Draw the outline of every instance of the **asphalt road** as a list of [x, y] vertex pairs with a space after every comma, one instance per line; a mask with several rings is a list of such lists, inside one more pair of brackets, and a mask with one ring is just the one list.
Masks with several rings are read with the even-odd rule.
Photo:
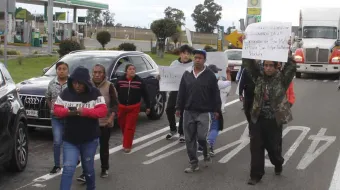
[[[294, 120], [284, 127], [283, 154], [286, 159], [283, 174], [279, 177], [274, 175], [273, 168], [268, 164], [265, 175], [261, 183], [254, 187], [250, 187], [245, 183], [248, 179], [250, 158], [249, 149], [249, 141], [245, 119], [240, 102], [234, 101], [237, 97], [233, 94], [228, 98], [230, 102], [225, 115], [225, 121], [224, 131], [220, 133], [215, 149], [216, 155], [213, 159], [213, 163], [207, 168], [201, 167], [201, 171], [193, 174], [186, 174], [182, 171], [189, 164], [184, 144], [177, 144], [176, 139], [169, 141], [165, 140], [165, 136], [168, 131], [166, 118], [164, 115], [160, 121], [148, 121], [145, 116], [141, 115], [137, 130], [133, 152], [125, 155], [121, 150], [121, 137], [118, 129], [113, 132], [110, 143], [111, 147], [110, 163], [111, 167], [109, 178], [103, 179], [99, 178], [100, 166], [100, 161], [96, 160], [97, 189], [141, 190], [178, 189], [188, 190], [193, 189], [254, 189], [315, 190], [333, 190], [340, 189], [338, 185], [340, 176], [340, 160], [337, 166], [340, 148], [339, 141], [340, 130], [337, 118], [340, 112], [340, 103], [337, 98], [340, 92], [335, 91], [338, 81], [332, 77], [317, 77], [319, 78], [294, 79], [296, 98], [296, 103], [293, 107]], [[60, 175], [52, 176], [48, 174], [53, 162], [52, 143], [52, 137], [51, 132], [46, 130], [32, 133], [30, 146], [29, 161], [27, 169], [19, 174], [4, 173], [0, 178], [0, 189], [46, 189], [50, 190], [59, 189]], [[83, 185], [74, 180], [73, 189], [85, 189]], [[75, 177], [81, 173], [81, 168], [78, 168]], [[233, 83], [232, 93], [236, 88]]]

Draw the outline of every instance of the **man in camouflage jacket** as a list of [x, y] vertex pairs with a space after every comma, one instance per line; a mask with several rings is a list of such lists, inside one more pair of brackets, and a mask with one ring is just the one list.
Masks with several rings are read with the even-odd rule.
[[289, 52], [288, 60], [283, 69], [282, 72], [278, 72], [277, 67], [278, 63], [273, 61], [264, 61], [263, 70], [261, 70], [259, 64], [256, 63], [256, 60], [250, 59], [243, 59], [243, 67], [249, 72], [251, 77], [255, 84], [254, 97], [253, 105], [251, 111], [251, 120], [250, 124], [251, 130], [250, 134], [251, 159], [251, 171], [249, 183], [247, 184], [254, 185], [261, 180], [264, 173], [264, 149], [268, 150], [268, 155], [272, 163], [275, 167], [275, 174], [280, 175], [282, 171], [282, 166], [284, 162], [282, 155], [282, 125], [292, 121], [292, 115], [289, 103], [286, 97], [286, 92], [296, 73], [296, 64], [292, 57], [291, 52]]

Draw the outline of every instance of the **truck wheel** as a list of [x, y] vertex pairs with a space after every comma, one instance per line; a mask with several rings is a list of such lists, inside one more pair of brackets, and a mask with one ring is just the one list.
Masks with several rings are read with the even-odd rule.
[[20, 172], [24, 170], [27, 164], [28, 158], [28, 135], [27, 128], [24, 123], [25, 122], [19, 121], [15, 129], [14, 142], [12, 157], [8, 164], [6, 165], [6, 169], [9, 171]]
[[301, 78], [301, 73], [300, 72], [296, 72], [296, 78]]

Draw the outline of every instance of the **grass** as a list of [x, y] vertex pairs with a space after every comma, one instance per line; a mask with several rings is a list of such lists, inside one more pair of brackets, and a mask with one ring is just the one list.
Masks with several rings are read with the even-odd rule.
[[[25, 58], [21, 58], [22, 62], [20, 66], [18, 59], [19, 61], [20, 58], [8, 60], [8, 69], [14, 81], [17, 83], [30, 78], [35, 77], [42, 75], [42, 72], [43, 68], [48, 67], [53, 63], [58, 60], [59, 57], [55, 56], [51, 56], [53, 57], [43, 57]], [[165, 54], [163, 59], [160, 58], [155, 54], [148, 53], [154, 60], [158, 65], [167, 66], [171, 64], [171, 62], [178, 58], [178, 56], [170, 54]]]
[[43, 69], [43, 68], [48, 67], [57, 60], [60, 57], [54, 56], [50, 57], [44, 57], [28, 58], [24, 58], [23, 57], [21, 66], [18, 62], [18, 59], [12, 59], [8, 60], [8, 69], [14, 81], [17, 83], [30, 78], [35, 77], [42, 75]]

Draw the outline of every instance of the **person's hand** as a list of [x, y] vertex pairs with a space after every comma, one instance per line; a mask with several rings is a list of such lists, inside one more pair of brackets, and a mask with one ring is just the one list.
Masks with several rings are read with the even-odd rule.
[[113, 114], [108, 118], [107, 123], [108, 126], [112, 126], [115, 116], [115, 113], [111, 113]]
[[176, 117], [180, 117], [181, 113], [178, 109], [176, 112]]
[[226, 73], [229, 74], [231, 73], [231, 68], [229, 67], [227, 67]]
[[244, 97], [243, 96], [239, 96], [239, 99], [242, 103], [244, 99]]
[[150, 109], [148, 109], [150, 108], [146, 109], [146, 114], [149, 115], [150, 113]]
[[75, 116], [79, 114], [77, 113], [79, 112], [75, 111], [68, 110], [68, 115], [71, 116]]
[[84, 109], [80, 107], [80, 108], [77, 109], [77, 111], [78, 115], [82, 115], [83, 110]]
[[214, 112], [214, 117], [216, 120], [219, 119], [219, 113], [218, 112]]

